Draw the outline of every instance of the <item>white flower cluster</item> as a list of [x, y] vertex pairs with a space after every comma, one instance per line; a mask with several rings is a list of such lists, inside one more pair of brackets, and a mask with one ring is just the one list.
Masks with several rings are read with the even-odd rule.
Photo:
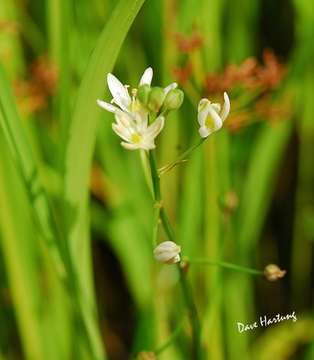
[[[113, 75], [109, 73], [107, 76], [107, 81], [109, 89], [113, 97], [112, 103], [108, 103], [101, 100], [97, 100], [98, 105], [115, 115], [116, 123], [113, 123], [112, 127], [114, 131], [122, 140], [121, 145], [125, 148], [131, 150], [140, 149], [149, 150], [155, 148], [155, 139], [163, 128], [165, 119], [163, 115], [159, 115], [150, 126], [149, 123], [149, 111], [138, 99], [136, 95], [138, 89], [134, 89], [131, 97], [128, 91], [128, 87], [124, 85]], [[139, 82], [139, 87], [146, 85], [150, 86], [153, 75], [153, 70], [149, 66], [145, 71]], [[177, 87], [177, 83], [173, 83], [163, 89], [164, 97], [173, 89]]]
[[[135, 150], [137, 149], [150, 150], [155, 148], [155, 140], [163, 128], [167, 111], [175, 109], [181, 106], [183, 99], [183, 94], [180, 90], [176, 90], [177, 84], [173, 83], [163, 89], [161, 88], [151, 88], [151, 84], [153, 76], [153, 71], [150, 66], [144, 72], [139, 82], [138, 89], [133, 89], [130, 96], [128, 86], [124, 85], [112, 74], [107, 74], [107, 81], [108, 87], [113, 97], [111, 104], [101, 100], [97, 100], [98, 105], [108, 111], [114, 114], [116, 122], [112, 124], [113, 131], [123, 140], [120, 145], [129, 150]], [[205, 138], [221, 128], [230, 111], [230, 102], [227, 93], [224, 93], [224, 103], [222, 109], [220, 104], [216, 103], [212, 103], [207, 99], [201, 99], [198, 106], [198, 121], [200, 125], [199, 132], [201, 137]], [[156, 115], [155, 120], [149, 124], [149, 116], [152, 112]], [[145, 102], [141, 100], [138, 95], [139, 91], [143, 94], [142, 98], [146, 98]]]

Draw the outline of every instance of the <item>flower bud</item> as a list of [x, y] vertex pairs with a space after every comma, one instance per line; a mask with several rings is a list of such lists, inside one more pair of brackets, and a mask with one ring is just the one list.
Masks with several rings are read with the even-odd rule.
[[153, 87], [150, 92], [148, 98], [148, 103], [147, 105], [149, 110], [153, 112], [158, 113], [163, 103], [165, 98], [165, 94], [163, 89], [159, 87]]
[[150, 85], [146, 84], [145, 84], [141, 86], [140, 86], [137, 92], [137, 97], [140, 102], [144, 105], [147, 105], [148, 100], [151, 89]]
[[264, 276], [265, 276], [267, 280], [272, 281], [272, 282], [282, 278], [285, 276], [286, 272], [285, 270], [281, 270], [277, 265], [273, 264], [270, 264], [266, 266], [264, 270]]
[[154, 250], [154, 256], [157, 261], [168, 264], [172, 264], [176, 263], [180, 261], [180, 257], [181, 247], [179, 246], [175, 243], [171, 241], [167, 241], [160, 243]]
[[182, 90], [178, 89], [174, 89], [170, 91], [169, 91], [165, 98], [163, 105], [163, 109], [169, 111], [179, 109], [183, 102], [184, 98], [184, 94]]

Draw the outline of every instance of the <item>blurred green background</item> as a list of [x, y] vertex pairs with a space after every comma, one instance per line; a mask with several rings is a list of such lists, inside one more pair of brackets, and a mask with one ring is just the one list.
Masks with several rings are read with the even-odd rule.
[[[0, 0], [0, 359], [129, 359], [139, 352], [159, 349], [175, 331], [173, 342], [156, 357], [165, 360], [189, 359], [190, 331], [175, 269], [155, 263], [152, 253], [153, 204], [146, 186], [138, 152], [125, 151], [110, 128], [114, 117], [97, 108], [96, 98], [110, 100], [105, 79], [108, 72], [114, 72], [122, 82], [136, 87], [145, 67], [152, 66], [154, 70], [153, 84], [163, 86], [176, 80], [185, 93], [185, 101], [181, 109], [167, 118], [166, 125], [157, 141], [158, 166], [168, 164], [198, 139], [197, 104], [202, 97], [220, 101], [225, 89], [231, 98], [231, 113], [223, 129], [213, 135], [184, 163], [161, 177], [165, 208], [169, 213], [184, 255], [226, 261], [262, 270], [270, 262], [287, 270], [286, 278], [274, 283], [246, 274], [211, 266], [191, 265], [188, 274], [201, 318], [204, 359], [314, 359], [313, 286], [314, 184], [313, 148], [314, 142], [314, 36], [314, 5], [308, 0], [77, 0]], [[236, 322], [251, 323], [263, 316], [285, 315], [296, 311], [297, 319], [243, 333], [237, 331]], [[161, 231], [160, 240], [167, 240]]]

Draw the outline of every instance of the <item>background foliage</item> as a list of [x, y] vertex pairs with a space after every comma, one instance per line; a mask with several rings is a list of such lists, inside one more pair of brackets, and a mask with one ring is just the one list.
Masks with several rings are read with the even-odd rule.
[[[163, 175], [161, 180], [164, 202], [186, 256], [228, 261], [260, 269], [269, 263], [277, 263], [288, 272], [282, 282], [268, 283], [264, 279], [210, 266], [190, 265], [189, 274], [202, 322], [202, 342], [206, 359], [312, 359], [314, 355], [313, 334], [313, 297], [314, 171], [312, 158], [314, 138], [313, 105], [314, 64], [313, 25], [313, 4], [306, 0], [239, 0], [235, 3], [229, 0], [120, 0], [60, 1], [2, 0], [0, 4], [0, 342], [0, 359], [126, 359], [143, 350], [152, 351], [165, 343], [178, 326], [180, 330], [171, 345], [157, 356], [161, 359], [188, 359], [189, 329], [174, 268], [153, 263], [151, 243], [153, 208], [142, 170], [138, 153], [125, 151], [111, 128], [112, 117], [96, 106], [96, 98], [111, 99], [106, 89], [105, 75], [112, 71], [124, 82], [134, 87], [147, 65], [154, 68], [154, 84], [166, 85], [175, 79], [187, 95], [182, 109], [169, 117], [158, 142], [158, 162], [160, 166], [170, 162], [198, 138], [196, 115], [197, 102], [204, 96], [221, 101], [222, 91], [227, 90], [231, 99], [232, 111], [225, 128], [212, 136], [188, 161]], [[251, 323], [263, 315], [287, 314], [293, 311], [299, 316], [296, 323], [286, 322], [242, 334], [237, 331], [236, 322]]]

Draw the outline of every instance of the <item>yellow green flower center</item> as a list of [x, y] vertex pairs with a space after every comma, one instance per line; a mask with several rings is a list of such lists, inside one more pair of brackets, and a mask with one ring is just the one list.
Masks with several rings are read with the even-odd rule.
[[142, 138], [143, 137], [139, 134], [137, 133], [133, 133], [135, 134], [132, 134], [131, 138], [131, 142], [135, 144], [141, 143], [140, 142]]
[[208, 129], [213, 131], [214, 130], [216, 129], [216, 125], [213, 118], [209, 115], [208, 115], [205, 121], [205, 125]]

